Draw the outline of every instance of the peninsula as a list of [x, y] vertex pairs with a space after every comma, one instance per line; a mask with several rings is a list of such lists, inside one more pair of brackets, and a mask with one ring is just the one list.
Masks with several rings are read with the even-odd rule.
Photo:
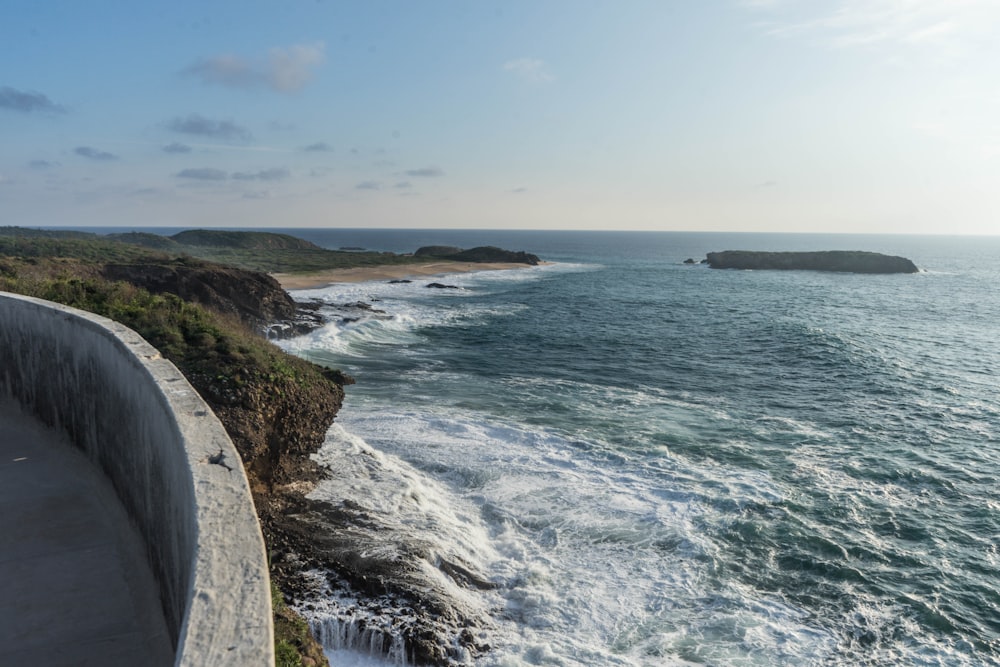
[[706, 262], [710, 268], [723, 269], [767, 270], [802, 270], [874, 274], [916, 273], [920, 271], [910, 259], [873, 252], [859, 251], [774, 252], [749, 251], [708, 252]]

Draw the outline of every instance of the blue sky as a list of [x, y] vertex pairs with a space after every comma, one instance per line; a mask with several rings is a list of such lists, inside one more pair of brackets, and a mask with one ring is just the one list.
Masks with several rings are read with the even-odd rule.
[[0, 11], [0, 225], [37, 225], [499, 228], [999, 234], [1000, 228], [1000, 3], [995, 0], [397, 1], [274, 0], [139, 2], [124, 0], [3, 0]]

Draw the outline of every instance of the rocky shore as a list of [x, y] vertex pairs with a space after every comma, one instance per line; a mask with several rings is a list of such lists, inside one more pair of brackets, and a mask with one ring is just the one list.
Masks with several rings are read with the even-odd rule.
[[[474, 593], [492, 587], [486, 575], [458, 558], [431, 552], [420, 540], [395, 541], [379, 528], [380, 518], [349, 499], [335, 505], [306, 497], [324, 477], [339, 475], [352, 462], [334, 459], [321, 465], [314, 460], [344, 399], [344, 386], [354, 382], [347, 374], [286, 354], [266, 340], [268, 333], [294, 335], [322, 323], [313, 305], [296, 303], [274, 278], [261, 272], [226, 266], [195, 258], [162, 256], [130, 244], [83, 237], [18, 234], [0, 235], [0, 289], [52, 300], [110, 317], [137, 331], [179, 368], [220, 419], [241, 456], [269, 551], [272, 581], [280, 598], [275, 603], [276, 650], [280, 664], [327, 665], [322, 649], [290, 607], [308, 610], [324, 604], [331, 594], [355, 600], [343, 619], [386, 654], [402, 654], [410, 664], [461, 665], [489, 649], [489, 615]], [[492, 251], [464, 261], [483, 262], [497, 255]], [[514, 261], [522, 267], [535, 257], [519, 253]]]
[[[481, 607], [465, 604], [451, 592], [454, 587], [475, 590], [490, 587], [485, 575], [460, 562], [452, 562], [421, 551], [421, 543], [385, 542], [370, 528], [381, 520], [347, 499], [336, 506], [306, 497], [325, 476], [339, 474], [337, 461], [322, 467], [313, 459], [344, 400], [344, 387], [354, 380], [338, 371], [321, 367], [273, 349], [281, 365], [287, 364], [286, 376], [233, 376], [178, 358], [172, 358], [217, 414], [241, 455], [269, 551], [272, 579], [292, 609], [322, 606], [327, 596], [351, 597], [355, 602], [343, 619], [367, 633], [367, 646], [381, 646], [387, 655], [395, 644], [408, 661], [428, 665], [458, 665], [487, 650], [488, 616]], [[219, 314], [259, 334], [278, 331], [293, 336], [321, 323], [311, 304], [296, 303], [272, 276], [193, 260], [149, 266], [138, 264], [109, 264], [100, 271], [105, 279], [127, 282], [148, 292], [173, 295]], [[320, 645], [304, 642], [297, 648], [305, 664], [325, 664]]]

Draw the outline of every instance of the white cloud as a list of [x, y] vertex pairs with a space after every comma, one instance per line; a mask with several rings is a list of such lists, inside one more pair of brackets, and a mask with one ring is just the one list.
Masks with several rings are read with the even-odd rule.
[[510, 60], [503, 64], [502, 69], [515, 74], [526, 81], [537, 84], [550, 82], [555, 79], [548, 71], [546, 65], [542, 60], [530, 58], [518, 58], [520, 59]]
[[956, 44], [966, 36], [989, 29], [1000, 21], [1000, 4], [994, 0], [831, 0], [813, 3], [772, 0], [742, 0], [739, 4], [748, 10], [767, 15], [769, 20], [763, 24], [769, 33], [776, 35], [799, 35], [819, 40], [837, 47], [888, 45], [929, 45]]
[[311, 44], [303, 44], [270, 49], [266, 58], [255, 61], [231, 54], [220, 55], [198, 61], [184, 70], [185, 74], [196, 76], [206, 83], [249, 89], [263, 87], [285, 93], [295, 92], [303, 88], [312, 77], [314, 69], [325, 61], [325, 45], [322, 41]]

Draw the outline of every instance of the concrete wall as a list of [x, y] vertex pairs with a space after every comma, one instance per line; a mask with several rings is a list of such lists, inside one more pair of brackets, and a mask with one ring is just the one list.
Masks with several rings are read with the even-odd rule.
[[[61, 430], [111, 479], [121, 501], [145, 540], [148, 557], [159, 583], [164, 612], [176, 649], [176, 665], [274, 665], [273, 634], [268, 573], [263, 540], [239, 457], [220, 422], [174, 366], [133, 331], [106, 318], [37, 299], [0, 292], [0, 397], [11, 397], [43, 423]], [[214, 463], [221, 451], [225, 465]]]

